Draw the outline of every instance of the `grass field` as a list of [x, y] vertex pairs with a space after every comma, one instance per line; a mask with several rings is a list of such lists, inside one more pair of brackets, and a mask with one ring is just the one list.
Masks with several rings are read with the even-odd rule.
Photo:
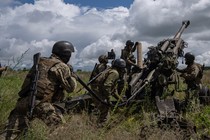
[[[24, 139], [37, 140], [45, 140], [49, 139], [54, 140], [137, 140], [141, 139], [141, 132], [142, 128], [150, 128], [147, 131], [149, 134], [146, 139], [153, 140], [172, 140], [183, 139], [182, 133], [169, 129], [161, 129], [157, 127], [156, 123], [157, 121], [153, 115], [156, 110], [155, 109], [150, 102], [146, 102], [138, 108], [138, 113], [134, 113], [132, 109], [122, 108], [117, 109], [114, 111], [110, 111], [109, 119], [106, 127], [102, 128], [97, 128], [95, 122], [96, 116], [92, 115], [89, 115], [85, 112], [78, 114], [74, 114], [72, 113], [63, 115], [68, 123], [62, 125], [55, 130], [49, 128], [40, 120], [34, 120], [29, 131], [27, 137]], [[9, 113], [13, 109], [18, 98], [18, 94], [17, 94], [21, 87], [23, 81], [27, 72], [28, 71], [6, 71], [0, 79], [0, 132], [3, 132]], [[205, 107], [200, 107], [195, 110], [188, 111], [184, 117], [195, 125], [197, 129], [197, 137], [201, 138], [200, 137], [204, 134], [210, 135], [210, 106], [203, 106]], [[210, 70], [204, 72], [204, 76], [202, 80], [204, 85], [210, 87]], [[87, 83], [90, 73], [88, 72], [79, 72], [78, 75]], [[80, 91], [82, 92], [69, 94], [66, 96], [76, 96], [85, 93], [85, 90]], [[76, 91], [82, 87], [79, 83]]]

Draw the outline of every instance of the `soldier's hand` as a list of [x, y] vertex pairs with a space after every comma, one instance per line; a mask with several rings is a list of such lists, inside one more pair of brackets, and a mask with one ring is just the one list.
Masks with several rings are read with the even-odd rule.
[[139, 43], [140, 42], [135, 42], [134, 46], [137, 46]]
[[69, 67], [71, 74], [71, 76], [75, 78], [77, 81], [78, 79], [77, 75], [73, 72], [73, 67], [69, 64], [66, 65]]
[[140, 70], [142, 69], [141, 66], [139, 66], [135, 64], [134, 67], [135, 67]]
[[186, 76], [186, 74], [184, 73], [180, 75], [181, 77], [185, 78]]
[[73, 71], [73, 67], [69, 64], [66, 65], [69, 67], [69, 68], [72, 73]]
[[78, 79], [77, 75], [73, 72], [71, 74], [72, 78], [73, 76], [78, 82]]

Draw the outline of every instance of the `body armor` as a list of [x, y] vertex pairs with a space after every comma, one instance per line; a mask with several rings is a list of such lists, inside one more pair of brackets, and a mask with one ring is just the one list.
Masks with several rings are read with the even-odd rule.
[[49, 77], [49, 75], [48, 75], [50, 71], [49, 72], [50, 68], [51, 68], [57, 64], [60, 63], [60, 60], [56, 59], [51, 59], [42, 57], [41, 59], [40, 57], [39, 70], [40, 74], [37, 83], [37, 99], [43, 100], [48, 102], [48, 101], [50, 102], [52, 98], [53, 94], [60, 90], [59, 85], [61, 84], [57, 83], [57, 82], [55, 78], [57, 77]]

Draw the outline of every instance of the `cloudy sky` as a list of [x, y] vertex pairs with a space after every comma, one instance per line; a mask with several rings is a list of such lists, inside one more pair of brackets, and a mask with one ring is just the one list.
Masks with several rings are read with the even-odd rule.
[[191, 24], [184, 32], [182, 37], [188, 44], [188, 48], [185, 49], [186, 52], [190, 51], [196, 55], [196, 61], [204, 64], [210, 67], [210, 0], [126, 0], [51, 0], [0, 0], [0, 61], [2, 65], [9, 65], [12, 67], [30, 67], [32, 64], [32, 57], [34, 53], [41, 52], [42, 56], [50, 56], [52, 47], [55, 42], [61, 40], [66, 40], [73, 43], [76, 50], [70, 62], [75, 69], [91, 70], [96, 62], [98, 55], [105, 54], [113, 48], [115, 50], [117, 57], [120, 57], [121, 50], [124, 46], [125, 42], [129, 39], [135, 42], [140, 41], [143, 45], [143, 53], [147, 52], [150, 45], [155, 45], [161, 40], [173, 37], [180, 27], [183, 20], [190, 20]]

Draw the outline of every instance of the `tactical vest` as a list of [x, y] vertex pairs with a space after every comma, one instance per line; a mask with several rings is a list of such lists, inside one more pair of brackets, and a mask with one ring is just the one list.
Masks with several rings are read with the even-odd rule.
[[50, 102], [52, 99], [53, 94], [56, 93], [59, 88], [60, 83], [57, 83], [56, 79], [57, 78], [50, 75], [49, 76], [49, 71], [52, 67], [61, 62], [57, 59], [53, 59], [42, 57], [40, 58], [40, 62], [38, 66], [39, 72], [39, 77], [37, 83], [37, 96], [36, 98], [46, 102]]
[[101, 64], [97, 64], [95, 69], [94, 69], [92, 73], [93, 73], [92, 75], [92, 79], [94, 77], [105, 70], [109, 67], [108, 65], [104, 63], [99, 63]]
[[104, 83], [107, 78], [109, 74], [110, 73], [112, 73], [110, 72], [114, 70], [109, 68], [104, 71], [103, 72], [95, 81], [94, 83], [96, 83], [96, 85], [100, 86]]

